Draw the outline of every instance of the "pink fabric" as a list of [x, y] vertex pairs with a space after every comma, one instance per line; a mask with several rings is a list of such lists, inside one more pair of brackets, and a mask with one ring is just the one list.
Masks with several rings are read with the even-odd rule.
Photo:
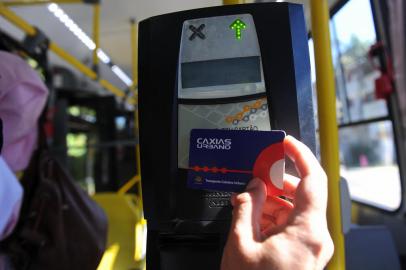
[[16, 172], [23, 170], [27, 167], [33, 151], [35, 148], [37, 140], [37, 127], [38, 119], [44, 107], [48, 94], [48, 90], [38, 75], [24, 60], [17, 56], [0, 50], [0, 117], [3, 121], [4, 144], [2, 152], [2, 156], [12, 171]]

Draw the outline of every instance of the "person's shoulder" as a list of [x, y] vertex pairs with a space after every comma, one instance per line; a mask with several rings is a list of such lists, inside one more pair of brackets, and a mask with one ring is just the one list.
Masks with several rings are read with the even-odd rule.
[[0, 94], [2, 95], [19, 85], [23, 85], [27, 84], [35, 87], [42, 90], [42, 91], [47, 92], [47, 88], [36, 71], [21, 57], [12, 53], [0, 50]]
[[22, 59], [18, 56], [8, 52], [4, 51], [0, 51], [0, 91], [4, 94], [7, 90], [12, 88], [12, 86], [18, 82], [21, 73], [20, 70], [26, 73], [28, 64]]
[[0, 66], [4, 67], [8, 67], [10, 68], [18, 66], [23, 66], [28, 65], [22, 58], [17, 55], [14, 54], [9, 52], [0, 50]]

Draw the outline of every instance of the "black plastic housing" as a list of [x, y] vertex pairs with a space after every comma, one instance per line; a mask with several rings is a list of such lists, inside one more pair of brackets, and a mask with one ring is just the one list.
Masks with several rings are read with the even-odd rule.
[[147, 269], [219, 269], [223, 245], [227, 235], [231, 213], [228, 194], [220, 192], [210, 192], [186, 189], [187, 170], [178, 169], [177, 160], [178, 102], [176, 84], [182, 26], [185, 20], [207, 17], [249, 13], [253, 16], [260, 48], [272, 129], [281, 129], [301, 140], [315, 152], [315, 133], [307, 33], [302, 5], [284, 3], [262, 3], [215, 7], [185, 11], [153, 17], [139, 23], [139, 112], [141, 164], [144, 211], [148, 224], [147, 261]]

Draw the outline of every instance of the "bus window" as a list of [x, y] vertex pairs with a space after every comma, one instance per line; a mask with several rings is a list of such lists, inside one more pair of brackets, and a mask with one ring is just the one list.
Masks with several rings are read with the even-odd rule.
[[392, 122], [389, 120], [341, 128], [339, 132], [340, 146], [341, 175], [348, 181], [351, 197], [357, 201], [369, 204], [388, 210], [394, 210], [398, 208], [401, 201], [401, 187], [399, 174], [399, 170], [396, 159], [396, 151], [394, 141]]
[[[369, 47], [377, 41], [370, 0], [350, 0], [337, 12], [333, 16], [330, 21], [330, 29], [333, 64], [335, 74], [336, 92], [337, 120], [339, 127], [339, 132], [341, 175], [347, 179], [352, 199], [356, 201], [372, 205], [390, 211], [396, 210], [400, 206], [401, 200], [401, 188], [399, 168], [396, 158], [396, 149], [391, 118], [386, 101], [382, 99], [376, 99], [374, 92], [374, 81], [381, 74], [372, 67], [367, 56]], [[313, 42], [310, 38], [309, 43], [312, 71], [315, 71], [314, 64]], [[315, 89], [315, 76], [313, 72], [312, 77], [313, 88]]]
[[380, 117], [387, 116], [388, 112], [385, 100], [379, 100], [375, 99], [374, 90], [374, 80], [379, 76], [379, 72], [374, 69], [368, 59], [367, 55], [369, 47], [376, 42], [376, 37], [374, 24], [369, 0], [351, 0], [341, 9], [334, 15], [330, 23], [332, 51], [336, 77], [336, 84], [337, 96], [339, 101], [338, 120], [340, 124], [360, 121]]

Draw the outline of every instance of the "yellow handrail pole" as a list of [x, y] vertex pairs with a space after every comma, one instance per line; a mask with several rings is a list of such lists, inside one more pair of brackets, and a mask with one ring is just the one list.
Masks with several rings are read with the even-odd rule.
[[[92, 70], [60, 47], [54, 42], [50, 42], [49, 47], [50, 50], [61, 58], [63, 59], [89, 78], [95, 80], [97, 79], [97, 74]], [[35, 28], [29, 24], [0, 2], [0, 15], [1, 15], [10, 22], [23, 31], [28, 35], [32, 36], [36, 34]], [[125, 93], [107, 81], [105, 80], [100, 80], [99, 83], [107, 90], [119, 97], [124, 97]]]
[[138, 142], [136, 145], [136, 166], [137, 172], [136, 177], [141, 180], [138, 183], [138, 190], [140, 201], [140, 205], [142, 210], [143, 208], [142, 195], [141, 175], [141, 171], [140, 154], [139, 134], [138, 129], [139, 129], [138, 118], [138, 104], [137, 107], [135, 110], [135, 121], [136, 135], [138, 138]]
[[327, 267], [332, 270], [338, 270], [345, 269], [345, 248], [341, 216], [339, 164], [338, 133], [336, 114], [336, 99], [335, 84], [331, 52], [329, 25], [329, 10], [327, 0], [311, 0], [310, 4], [311, 10], [312, 34], [314, 44], [314, 48], [316, 67], [316, 79], [319, 125], [320, 141], [321, 163], [328, 177], [328, 204], [327, 215], [329, 230], [335, 245], [335, 251], [333, 256]]
[[[107, 90], [114, 94], [114, 95], [118, 97], [123, 98], [125, 97], [125, 92], [119, 89], [108, 81], [104, 79], [100, 79], [99, 82], [99, 84]], [[95, 76], [97, 76], [96, 73], [95, 74], [94, 72]]]
[[138, 66], [138, 57], [137, 53], [138, 49], [137, 35], [137, 26], [136, 21], [134, 18], [130, 20], [131, 30], [132, 51], [132, 74], [133, 82], [132, 89], [135, 90], [138, 82], [138, 74], [137, 70]]
[[56, 43], [52, 42], [50, 42], [49, 47], [50, 50], [80, 71], [82, 73], [88, 77], [94, 80], [98, 77], [97, 76], [95, 72], [85, 65], [78, 60], [73, 56], [66, 52], [63, 48], [59, 47]]
[[14, 24], [15, 26], [19, 28], [27, 34], [31, 36], [35, 35], [37, 33], [36, 32], [35, 28], [30, 25], [22, 19], [9, 9], [4, 6], [3, 3], [0, 2], [0, 14], [6, 19], [10, 22]]
[[[137, 26], [134, 18], [130, 20], [131, 34], [132, 59], [132, 71], [133, 83], [132, 88], [134, 92], [136, 100], [137, 98], [136, 86], [138, 82], [138, 62], [137, 58], [138, 54], [137, 31]], [[136, 178], [141, 180], [137, 182], [138, 186], [138, 190], [140, 201], [140, 206], [143, 210], [142, 190], [141, 179], [141, 174], [140, 151], [140, 147], [139, 142], [136, 145]], [[139, 131], [138, 99], [136, 101], [137, 105], [135, 109], [135, 136], [139, 137]], [[141, 217], [144, 219], [144, 216]]]
[[223, 0], [223, 5], [231, 5], [238, 4], [242, 4], [246, 1], [244, 0]]
[[63, 4], [73, 4], [84, 3], [84, 1], [82, 0], [20, 0], [18, 1], [3, 1], [3, 4], [7, 6], [20, 6], [35, 5], [48, 4], [52, 3]]
[[98, 50], [100, 46], [100, 3], [96, 3], [93, 7], [93, 40], [95, 44], [95, 48], [93, 51], [93, 68], [96, 73], [98, 72], [99, 59], [98, 56]]
[[136, 175], [129, 180], [119, 189], [117, 193], [121, 195], [122, 195], [126, 193], [136, 184], [140, 181], [140, 177], [139, 179]]

